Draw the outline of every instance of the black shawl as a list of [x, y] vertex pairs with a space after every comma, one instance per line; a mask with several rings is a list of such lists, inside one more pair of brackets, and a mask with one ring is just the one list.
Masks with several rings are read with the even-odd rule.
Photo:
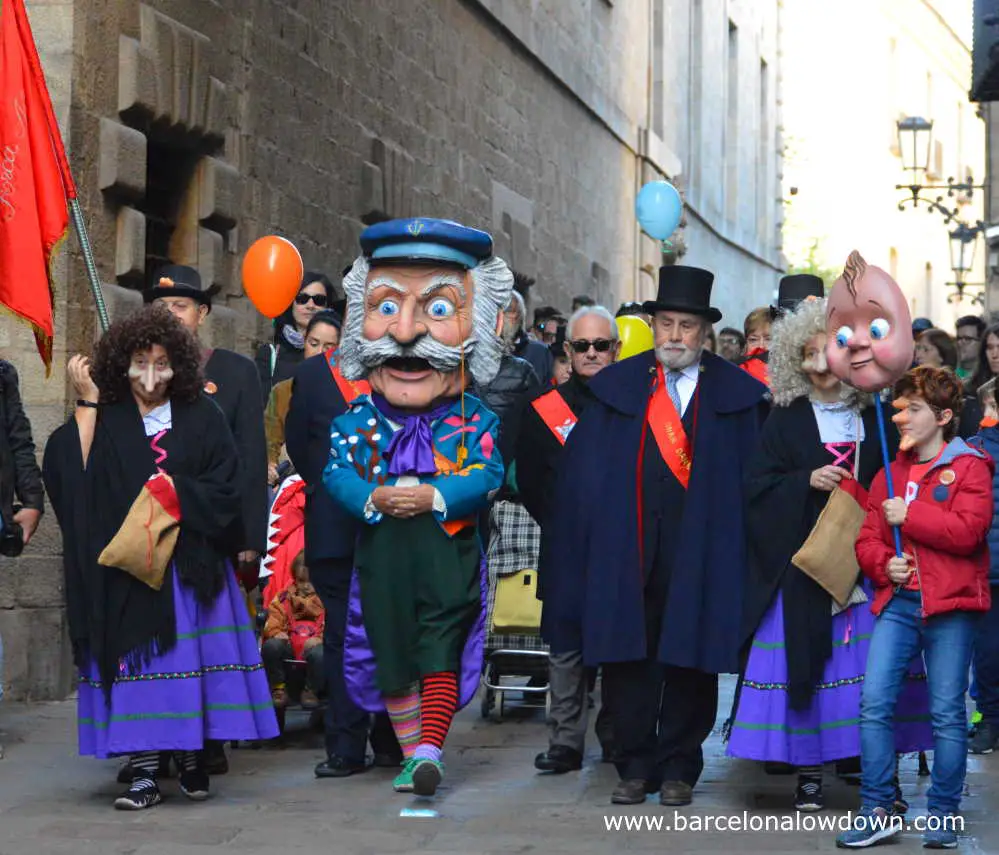
[[[832, 598], [815, 582], [791, 564], [791, 559], [807, 538], [830, 494], [810, 488], [810, 472], [833, 461], [820, 440], [818, 426], [809, 398], [801, 396], [786, 407], [774, 408], [763, 428], [759, 449], [750, 461], [746, 477], [749, 568], [745, 604], [744, 637], [748, 643], [779, 588], [783, 594], [783, 610], [789, 689], [792, 709], [806, 708], [832, 650], [831, 623]], [[867, 488], [882, 466], [875, 411], [871, 406], [862, 413], [865, 437], [860, 450], [858, 480]], [[897, 446], [897, 432], [892, 429], [889, 443]], [[889, 448], [893, 458], [896, 448]]]
[[45, 483], [62, 532], [68, 623], [76, 664], [82, 668], [89, 658], [96, 662], [105, 691], [109, 691], [121, 659], [133, 670], [155, 653], [166, 653], [176, 642], [176, 625], [170, 572], [178, 572], [182, 583], [193, 589], [200, 603], [212, 603], [224, 584], [225, 556], [234, 550], [223, 534], [240, 512], [237, 457], [231, 433], [218, 406], [203, 396], [192, 404], [172, 403], [172, 430], [158, 443], [169, 455], [161, 466], [173, 479], [181, 507], [181, 528], [173, 564], [160, 591], [153, 590], [124, 571], [99, 565], [97, 558], [116, 533], [146, 481], [156, 470], [155, 457], [134, 400], [101, 406], [90, 456], [84, 470], [77, 424], [73, 418], [50, 436], [43, 465]]

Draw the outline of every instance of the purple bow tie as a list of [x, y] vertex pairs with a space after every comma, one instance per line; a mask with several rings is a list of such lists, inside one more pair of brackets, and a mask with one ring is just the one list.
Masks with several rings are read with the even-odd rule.
[[371, 399], [379, 412], [392, 422], [402, 425], [402, 429], [395, 432], [384, 454], [389, 463], [388, 474], [393, 476], [414, 475], [434, 475], [438, 469], [434, 460], [431, 423], [446, 414], [451, 406], [450, 402], [442, 404], [430, 411], [416, 414], [399, 411], [378, 394], [374, 394]]

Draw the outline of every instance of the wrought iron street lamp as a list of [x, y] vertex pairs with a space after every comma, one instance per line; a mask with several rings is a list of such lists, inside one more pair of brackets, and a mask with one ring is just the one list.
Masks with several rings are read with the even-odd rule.
[[930, 212], [935, 210], [943, 216], [946, 224], [958, 219], [959, 207], [949, 208], [944, 204], [945, 195], [938, 195], [935, 200], [919, 195], [924, 191], [946, 191], [946, 197], [952, 199], [961, 195], [967, 200], [971, 199], [975, 190], [984, 189], [984, 185], [974, 185], [970, 181], [960, 182], [949, 176], [945, 185], [921, 183], [929, 169], [929, 161], [932, 150], [932, 139], [933, 121], [920, 117], [905, 117], [897, 122], [898, 145], [902, 161], [903, 171], [909, 175], [910, 183], [896, 185], [896, 190], [908, 190], [910, 195], [899, 202], [897, 207], [901, 212], [908, 203], [917, 209], [922, 202]]

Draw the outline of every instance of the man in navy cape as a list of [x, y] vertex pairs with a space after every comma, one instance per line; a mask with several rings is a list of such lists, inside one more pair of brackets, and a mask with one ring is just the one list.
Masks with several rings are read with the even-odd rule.
[[556, 488], [556, 514], [547, 530], [541, 579], [544, 599], [543, 634], [555, 653], [581, 649], [586, 665], [602, 665], [606, 691], [613, 700], [613, 731], [619, 737], [617, 767], [621, 779], [611, 796], [614, 804], [636, 804], [658, 789], [662, 805], [688, 805], [703, 766], [702, 744], [715, 724], [719, 673], [737, 672], [744, 583], [747, 568], [742, 481], [744, 469], [769, 409], [767, 388], [745, 372], [703, 349], [709, 330], [722, 314], [709, 305], [713, 274], [694, 267], [665, 266], [660, 269], [658, 298], [643, 305], [651, 316], [656, 348], [603, 369], [589, 384], [595, 399], [568, 438]]

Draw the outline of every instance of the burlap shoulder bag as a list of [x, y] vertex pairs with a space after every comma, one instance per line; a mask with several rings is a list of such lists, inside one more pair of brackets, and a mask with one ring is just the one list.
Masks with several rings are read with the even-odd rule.
[[155, 590], [161, 590], [167, 567], [172, 558], [178, 539], [181, 514], [179, 503], [171, 477], [160, 473], [147, 481], [132, 505], [118, 532], [100, 555], [98, 561], [102, 565], [123, 570]]

